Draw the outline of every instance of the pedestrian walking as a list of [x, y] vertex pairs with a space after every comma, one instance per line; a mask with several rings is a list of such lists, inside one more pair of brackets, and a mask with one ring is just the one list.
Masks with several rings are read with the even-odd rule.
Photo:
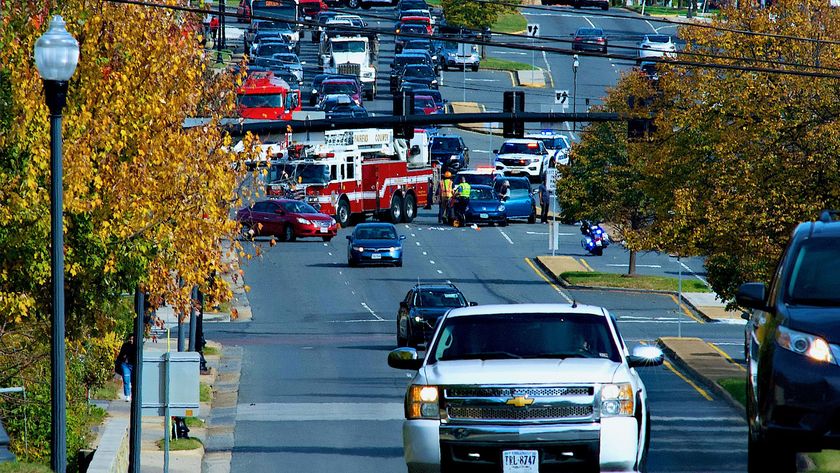
[[209, 25], [211, 33], [213, 40], [213, 46], [215, 49], [219, 36], [219, 30], [220, 22], [218, 16], [213, 15]]
[[446, 171], [443, 176], [438, 187], [439, 204], [438, 223], [443, 223], [443, 219], [447, 205], [452, 196], [453, 189], [452, 178], [451, 180], [452, 175], [450, 171]]
[[115, 363], [115, 371], [122, 376], [123, 384], [123, 394], [121, 398], [127, 401], [131, 401], [131, 387], [132, 375], [136, 361], [136, 350], [134, 338], [132, 334], [123, 344], [121, 347]]
[[548, 190], [544, 182], [541, 182], [538, 188], [540, 203], [541, 210], [540, 215], [540, 223], [548, 223], [547, 216], [548, 218], [548, 211], [550, 200]]

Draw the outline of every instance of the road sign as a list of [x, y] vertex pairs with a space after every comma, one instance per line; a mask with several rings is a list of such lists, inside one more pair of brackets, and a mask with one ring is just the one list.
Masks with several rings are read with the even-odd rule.
[[538, 37], [539, 35], [539, 24], [527, 24], [527, 35], [531, 37]]
[[553, 168], [546, 169], [546, 187], [550, 195], [554, 195], [556, 191], [556, 178], [557, 170]]
[[555, 104], [561, 106], [564, 110], [569, 108], [570, 99], [568, 90], [555, 90]]

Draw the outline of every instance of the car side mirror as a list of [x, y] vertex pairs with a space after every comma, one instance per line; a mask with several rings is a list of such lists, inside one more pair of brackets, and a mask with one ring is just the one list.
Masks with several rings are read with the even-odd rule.
[[413, 145], [410, 150], [410, 155], [413, 156], [419, 155], [421, 150], [420, 149], [419, 145]]
[[406, 301], [401, 301], [399, 304], [400, 308], [405, 309], [409, 308], [408, 307], [408, 305]]
[[347, 235], [346, 238], [349, 241], [351, 241], [352, 237], [351, 235]]
[[413, 370], [419, 370], [423, 363], [423, 360], [419, 356], [416, 349], [412, 348], [404, 347], [402, 348], [398, 348], [390, 352], [387, 360], [389, 366], [396, 369]]
[[406, 236], [404, 235], [400, 235], [399, 238], [399, 240], [405, 240], [406, 238]]
[[473, 307], [478, 305], [478, 303], [474, 301], [470, 301], [468, 304], [468, 306]]
[[660, 348], [652, 345], [641, 345], [634, 348], [631, 354], [628, 358], [628, 365], [631, 367], [636, 367], [659, 366], [664, 362], [664, 354]]
[[495, 154], [497, 154], [500, 152], [498, 151], [500, 150], [497, 149], [493, 150], [494, 155]]
[[766, 285], [763, 283], [751, 282], [742, 284], [738, 289], [735, 296], [736, 302], [739, 306], [751, 309], [762, 310], [767, 310], [766, 295]]

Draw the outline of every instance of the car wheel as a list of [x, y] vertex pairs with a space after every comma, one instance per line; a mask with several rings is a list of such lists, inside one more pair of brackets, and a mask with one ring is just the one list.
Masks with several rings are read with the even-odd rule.
[[373, 100], [374, 98], [373, 90], [369, 88], [365, 90], [365, 100]]
[[442, 67], [442, 70], [445, 71], [449, 71], [449, 66], [444, 63]]
[[402, 267], [403, 265], [403, 261], [401, 257], [400, 260], [399, 258], [395, 264], [396, 267]]
[[476, 64], [472, 66], [471, 69], [473, 72], [477, 72], [479, 69], [479, 64]]
[[602, 10], [607, 11], [609, 8], [609, 4], [605, 4], [607, 5], [602, 5]]
[[532, 207], [532, 211], [527, 220], [529, 224], [534, 224], [536, 221], [536, 212], [535, 207]]
[[603, 247], [595, 247], [592, 253], [596, 256], [602, 256], [603, 254]]
[[331, 236], [323, 236], [322, 239], [325, 242], [329, 242], [334, 238]]
[[408, 319], [404, 317], [400, 317], [397, 322], [397, 347], [407, 347], [408, 345], [407, 329]]
[[338, 205], [336, 213], [336, 220], [342, 228], [349, 226], [351, 221], [351, 213], [349, 203], [346, 199], [341, 199]]
[[771, 442], [764, 434], [754, 432], [751, 427], [748, 436], [748, 473], [767, 472], [771, 471], [781, 473], [792, 473], [797, 471], [796, 462], [796, 452], [789, 447], [778, 442]]
[[402, 217], [402, 198], [398, 195], [392, 195], [390, 210], [389, 208], [388, 214], [389, 220], [393, 223], [399, 223]]
[[407, 194], [404, 201], [403, 208], [403, 212], [402, 221], [405, 223], [411, 223], [414, 219], [416, 217], [417, 209], [415, 196], [412, 194]]
[[281, 239], [282, 241], [291, 242], [295, 240], [296, 236], [294, 232], [294, 229], [292, 225], [286, 225], [283, 230], [283, 234]]
[[497, 224], [501, 227], [504, 227], [508, 226], [508, 220], [506, 219], [502, 221]]
[[352, 258], [348, 258], [348, 266], [350, 267], [354, 267], [358, 266], [358, 263], [354, 260]]

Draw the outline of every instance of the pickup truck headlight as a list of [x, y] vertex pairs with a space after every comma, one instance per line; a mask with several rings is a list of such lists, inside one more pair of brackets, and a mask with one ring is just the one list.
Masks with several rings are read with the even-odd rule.
[[437, 386], [410, 385], [408, 392], [405, 407], [407, 419], [440, 419], [439, 401], [439, 390]]
[[607, 384], [602, 387], [601, 392], [601, 417], [627, 416], [633, 416], [635, 410], [633, 390], [631, 383], [620, 383], [618, 384]]
[[776, 337], [776, 341], [780, 347], [805, 356], [815, 361], [830, 363], [836, 363], [831, 351], [829, 344], [822, 338], [817, 336], [793, 330], [783, 326], [779, 326]]

